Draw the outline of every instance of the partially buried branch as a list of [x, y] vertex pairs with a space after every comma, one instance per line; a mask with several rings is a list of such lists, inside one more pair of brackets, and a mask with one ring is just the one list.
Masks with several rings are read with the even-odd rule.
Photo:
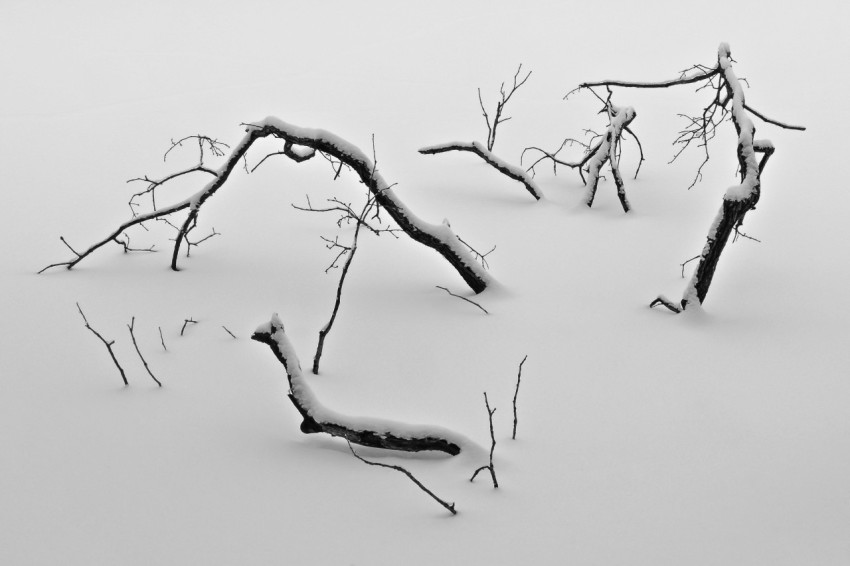
[[[605, 163], [609, 163], [617, 190], [617, 195], [624, 212], [629, 212], [631, 207], [625, 192], [625, 184], [619, 169], [621, 146], [624, 132], [628, 132], [634, 137], [640, 151], [640, 160], [637, 171], [643, 159], [643, 153], [639, 140], [629, 127], [637, 115], [633, 107], [618, 107], [611, 102], [611, 94], [604, 100], [594, 90], [587, 89], [605, 104], [600, 112], [608, 115], [608, 125], [604, 134], [595, 134], [588, 144], [572, 138], [565, 139], [557, 150], [550, 152], [534, 146], [526, 148], [523, 152], [522, 157], [528, 152], [536, 152], [540, 154], [526, 170], [535, 173], [535, 167], [542, 162], [551, 161], [555, 175], [559, 165], [578, 170], [581, 177], [587, 188], [585, 203], [588, 207], [592, 207], [601, 176], [601, 170]], [[558, 156], [563, 149], [573, 145], [579, 145], [585, 148], [584, 156], [579, 161], [566, 161]], [[588, 177], [583, 176], [586, 170]]]
[[118, 369], [125, 386], [129, 385], [127, 378], [123, 369], [119, 363], [113, 351], [112, 346], [115, 341], [108, 341], [90, 325], [78, 302], [76, 305], [84, 321], [86, 329], [88, 329], [104, 344], [108, 351], [111, 358]]
[[200, 190], [189, 197], [168, 206], [156, 208], [149, 212], [134, 215], [131, 219], [122, 223], [108, 235], [81, 252], [74, 251], [75, 257], [67, 261], [51, 264], [40, 271], [62, 266], [70, 270], [81, 261], [106, 244], [113, 241], [128, 228], [150, 220], [166, 217], [187, 210], [187, 215], [178, 228], [171, 257], [171, 268], [176, 271], [179, 251], [189, 233], [197, 224], [198, 215], [204, 203], [222, 187], [255, 141], [268, 137], [280, 139], [284, 142], [284, 151], [278, 153], [298, 162], [309, 160], [316, 152], [337, 163], [337, 174], [344, 165], [352, 170], [369, 190], [376, 202], [406, 234], [419, 243], [435, 250], [449, 262], [475, 293], [483, 291], [491, 281], [490, 276], [477, 264], [446, 223], [435, 225], [424, 222], [409, 210], [394, 193], [391, 187], [376, 170], [371, 160], [356, 146], [325, 130], [302, 128], [271, 117], [246, 126], [246, 134], [225, 159], [224, 164], [217, 168], [201, 171], [212, 175], [212, 179]]
[[414, 452], [431, 450], [444, 452], [451, 455], [459, 454], [463, 445], [468, 442], [465, 438], [441, 427], [412, 425], [372, 418], [359, 418], [340, 414], [325, 407], [318, 400], [304, 377], [298, 358], [286, 334], [280, 318], [275, 313], [270, 321], [258, 327], [251, 338], [269, 346], [286, 371], [289, 387], [288, 397], [302, 417], [301, 430], [304, 434], [323, 433], [344, 438], [349, 441], [361, 445], [394, 450]]
[[129, 331], [132, 339], [133, 344], [147, 372], [150, 376], [157, 384], [160, 387], [162, 387], [162, 383], [156, 378], [150, 369], [139, 348], [134, 334], [134, 325], [135, 317], [131, 317], [131, 322], [128, 326]]
[[[675, 302], [661, 295], [650, 303], [651, 308], [660, 304], [675, 313], [683, 312], [690, 305], [700, 305], [704, 302], [722, 252], [731, 233], [738, 234], [748, 212], [754, 209], [759, 200], [761, 191], [761, 177], [767, 162], [775, 149], [771, 141], [755, 139], [756, 129], [750, 113], [769, 123], [786, 129], [805, 130], [800, 126], [794, 126], [767, 118], [745, 102], [744, 90], [732, 67], [731, 49], [727, 43], [720, 43], [717, 52], [717, 62], [714, 66], [696, 65], [682, 72], [677, 79], [655, 82], [602, 81], [583, 83], [579, 88], [588, 88], [597, 86], [639, 88], [664, 88], [688, 84], [701, 84], [696, 90], [709, 89], [714, 94], [707, 106], [696, 116], [684, 116], [688, 123], [674, 142], [681, 146], [674, 159], [693, 144], [704, 149], [705, 157], [696, 174], [691, 186], [701, 178], [701, 170], [709, 159], [708, 146], [719, 124], [728, 119], [732, 121], [738, 137], [736, 151], [741, 183], [727, 189], [723, 197], [722, 205], [711, 225], [696, 269], [680, 301]], [[760, 161], [756, 155], [763, 154]]]
[[448, 503], [436, 495], [407, 470], [400, 466], [380, 463], [367, 460], [356, 453], [350, 441], [347, 441], [349, 448], [354, 456], [361, 461], [369, 465], [382, 467], [395, 470], [404, 474], [422, 490], [441, 505], [454, 515], [457, 514], [454, 503]]
[[520, 65], [513, 79], [513, 85], [507, 93], [503, 82], [500, 88], [501, 99], [497, 104], [492, 120], [484, 107], [480, 89], [478, 89], [479, 103], [488, 129], [487, 143], [483, 144], [479, 142], [453, 142], [429, 146], [420, 149], [419, 153], [426, 155], [431, 155], [453, 151], [461, 151], [475, 153], [488, 164], [504, 175], [523, 184], [526, 190], [537, 200], [541, 199], [542, 194], [532, 177], [520, 167], [509, 164], [492, 153], [496, 138], [496, 133], [498, 125], [511, 119], [508, 117], [502, 117], [502, 113], [506, 104], [517, 90], [526, 82], [531, 75], [530, 71], [523, 79], [519, 80], [522, 65]]

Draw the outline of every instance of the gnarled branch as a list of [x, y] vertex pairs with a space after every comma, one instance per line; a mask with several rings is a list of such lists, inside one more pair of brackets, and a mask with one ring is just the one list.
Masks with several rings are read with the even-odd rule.
[[438, 427], [413, 426], [371, 418], [356, 418], [340, 414], [324, 407], [318, 400], [303, 375], [300, 363], [277, 315], [273, 315], [270, 321], [257, 329], [251, 338], [269, 346], [276, 357], [284, 365], [289, 384], [289, 398], [303, 419], [300, 428], [305, 434], [324, 433], [344, 438], [350, 442], [366, 446], [410, 452], [425, 451], [440, 451], [452, 455], [459, 454], [466, 440], [452, 432]]

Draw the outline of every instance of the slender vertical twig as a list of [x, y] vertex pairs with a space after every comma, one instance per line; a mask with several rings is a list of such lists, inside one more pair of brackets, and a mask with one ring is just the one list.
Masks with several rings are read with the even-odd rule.
[[165, 351], [167, 351], [167, 348], [164, 342], [161, 326], [158, 327], [158, 328], [162, 346]]
[[132, 340], [134, 346], [146, 370], [152, 379], [156, 382], [159, 387], [162, 387], [162, 383], [157, 379], [151, 371], [146, 361], [142, 355], [136, 341], [134, 333], [134, 323], [135, 317], [131, 317], [131, 322], [128, 327]]
[[494, 434], [493, 421], [493, 415], [496, 410], [495, 408], [491, 409], [489, 403], [486, 392], [484, 392], [485, 404], [488, 413], [491, 442], [491, 446], [489, 456], [489, 464], [481, 467], [476, 470], [475, 471], [470, 479], [470, 482], [474, 481], [479, 472], [486, 469], [490, 471], [491, 476], [494, 488], [499, 488], [493, 463], [493, 456], [496, 443]]
[[125, 386], [129, 385], [127, 378], [123, 369], [120, 365], [112, 349], [113, 341], [108, 341], [99, 333], [95, 329], [91, 327], [78, 302], [77, 301], [76, 305], [84, 321], [86, 327], [101, 340], [106, 347], [112, 359], [119, 371]]
[[517, 401], [518, 393], [520, 385], [522, 370], [523, 365], [527, 359], [527, 354], [519, 364], [518, 373], [515, 394], [513, 398], [513, 426], [512, 439], [516, 440], [516, 433], [518, 421], [517, 418]]

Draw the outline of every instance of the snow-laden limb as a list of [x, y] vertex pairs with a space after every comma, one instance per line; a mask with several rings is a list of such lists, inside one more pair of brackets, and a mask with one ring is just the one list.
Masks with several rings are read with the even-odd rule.
[[[526, 169], [533, 172], [535, 167], [544, 160], [552, 160], [553, 168], [557, 173], [557, 166], [561, 165], [577, 170], [587, 186], [585, 205], [592, 207], [600, 178], [601, 168], [608, 162], [611, 168], [620, 202], [625, 213], [632, 209], [625, 193], [625, 184], [619, 170], [620, 145], [624, 131], [630, 131], [629, 126], [637, 115], [633, 107], [619, 107], [612, 104], [609, 100], [604, 100], [605, 106], [603, 110], [609, 115], [609, 123], [604, 134], [593, 144], [585, 146], [586, 150], [582, 159], [574, 162], [562, 160], [557, 156], [560, 151], [573, 143], [584, 144], [568, 137], [555, 152], [548, 152], [538, 147], [528, 147], [523, 152], [523, 157], [527, 151], [538, 151], [541, 155]], [[588, 178], [585, 180], [583, 169], [588, 171]], [[643, 158], [641, 149], [641, 162]]]
[[[731, 103], [729, 114], [738, 134], [737, 155], [741, 178], [740, 184], [728, 188], [724, 195], [722, 204], [709, 229], [704, 247], [700, 255], [699, 262], [683, 294], [680, 310], [668, 299], [660, 297], [653, 301], [650, 306], [660, 304], [675, 312], [680, 312], [692, 305], [703, 305], [721, 254], [731, 234], [738, 231], [747, 213], [754, 208], [760, 198], [761, 188], [761, 175], [768, 160], [775, 150], [770, 140], [756, 140], [754, 124], [747, 111], [743, 89], [732, 67], [731, 51], [728, 44], [722, 43], [718, 50], [718, 70], [721, 81], [717, 90], [723, 89], [726, 94], [724, 105]], [[759, 163], [756, 156], [757, 152], [764, 155]]]
[[454, 455], [460, 454], [462, 450], [474, 446], [471, 441], [460, 435], [442, 427], [422, 425], [413, 425], [368, 417], [355, 417], [343, 415], [325, 407], [319, 402], [304, 376], [296, 353], [285, 332], [283, 324], [277, 314], [273, 314], [270, 321], [258, 327], [252, 335], [252, 339], [268, 345], [286, 370], [289, 384], [289, 398], [303, 418], [300, 428], [303, 433], [324, 433], [344, 438], [350, 442], [366, 446], [403, 451], [439, 451]]
[[52, 264], [41, 270], [64, 265], [68, 270], [108, 242], [115, 241], [124, 230], [146, 221], [161, 218], [183, 210], [188, 210], [188, 215], [178, 230], [172, 253], [171, 268], [176, 271], [179, 249], [189, 233], [197, 224], [197, 219], [203, 204], [221, 188], [253, 143], [259, 139], [269, 137], [284, 140], [285, 150], [279, 153], [297, 162], [307, 161], [317, 152], [337, 160], [354, 171], [374, 196], [378, 206], [383, 207], [400, 228], [414, 240], [437, 251], [453, 266], [474, 292], [478, 293], [484, 290], [492, 280], [489, 274], [479, 265], [445, 222], [439, 225], [427, 223], [416, 216], [403, 204], [377, 170], [371, 159], [353, 144], [326, 130], [305, 128], [289, 124], [275, 117], [270, 117], [247, 125], [246, 133], [218, 169], [205, 171], [213, 175], [213, 179], [193, 195], [177, 203], [135, 216], [122, 224], [105, 238], [97, 242], [81, 253], [74, 251], [76, 257], [69, 261]]
[[[600, 81], [582, 84], [579, 88], [589, 88], [594, 86], [644, 88], [665, 88], [678, 85], [703, 83], [697, 90], [709, 87], [715, 95], [699, 116], [685, 116], [690, 123], [680, 134], [675, 143], [683, 145], [673, 160], [693, 142], [706, 150], [706, 156], [695, 177], [694, 184], [701, 176], [701, 168], [708, 160], [708, 143], [714, 136], [717, 126], [730, 117], [738, 134], [737, 153], [741, 182], [725, 191], [722, 205], [714, 219], [707, 235], [706, 243], [699, 257], [699, 263], [678, 305], [663, 296], [656, 298], [649, 306], [662, 305], [674, 312], [681, 312], [691, 305], [701, 305], [705, 299], [721, 254], [731, 233], [738, 234], [747, 212], [753, 209], [760, 198], [761, 186], [761, 174], [775, 149], [770, 140], [755, 140], [755, 128], [750, 113], [766, 122], [786, 129], [805, 130], [800, 126], [794, 126], [768, 118], [746, 104], [744, 91], [732, 67], [731, 49], [727, 43], [721, 43], [717, 52], [717, 64], [712, 67], [697, 65], [683, 72], [678, 79], [656, 82]], [[760, 162], [756, 156], [757, 152], [763, 154]]]
[[495, 155], [482, 144], [476, 141], [468, 143], [466, 142], [451, 142], [437, 145], [429, 146], [419, 149], [419, 153], [426, 155], [430, 155], [452, 151], [465, 151], [473, 153], [479, 156], [487, 163], [506, 176], [523, 184], [528, 192], [537, 200], [542, 199], [542, 193], [530, 175], [525, 170], [521, 168], [506, 162]]
[[632, 107], [621, 108], [608, 103], [609, 124], [602, 140], [587, 162], [588, 176], [588, 187], [585, 202], [588, 207], [592, 206], [598, 185], [600, 171], [605, 163], [609, 161], [617, 190], [617, 194], [624, 212], [630, 212], [630, 205], [626, 196], [624, 183], [618, 167], [619, 159], [617, 153], [617, 148], [620, 142], [623, 130], [634, 120], [636, 113]]

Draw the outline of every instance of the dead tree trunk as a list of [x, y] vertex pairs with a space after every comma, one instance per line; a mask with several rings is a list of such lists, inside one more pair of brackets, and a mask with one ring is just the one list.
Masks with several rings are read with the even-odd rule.
[[458, 455], [465, 440], [452, 432], [438, 427], [413, 426], [370, 418], [356, 418], [342, 415], [324, 407], [315, 396], [304, 377], [296, 354], [277, 315], [273, 315], [271, 321], [258, 328], [252, 335], [252, 339], [268, 345], [276, 357], [284, 366], [289, 382], [289, 398], [303, 419], [299, 429], [306, 434], [323, 433], [344, 438], [350, 442], [366, 446], [410, 452], [427, 451], [440, 451], [452, 455]]
[[[269, 137], [284, 140], [284, 150], [274, 154], [284, 155], [297, 162], [308, 160], [319, 152], [352, 169], [373, 195], [378, 206], [382, 207], [404, 232], [414, 240], [435, 250], [449, 262], [474, 292], [479, 293], [487, 287], [492, 278], [477, 264], [446, 222], [440, 225], [429, 224], [420, 219], [408, 209], [395, 194], [390, 186], [377, 171], [372, 161], [356, 146], [325, 130], [302, 128], [271, 117], [256, 123], [246, 125], [246, 135], [233, 149], [223, 165], [215, 171], [201, 165], [170, 176], [166, 180], [191, 172], [203, 172], [215, 177], [204, 188], [183, 201], [142, 214], [138, 214], [120, 225], [111, 233], [82, 252], [73, 251], [76, 257], [70, 260], [49, 265], [40, 272], [60, 265], [70, 269], [89, 255], [109, 242], [119, 242], [118, 237], [125, 229], [147, 221], [165, 217], [183, 210], [188, 210], [188, 215], [178, 229], [172, 253], [171, 268], [177, 270], [178, 255], [182, 244], [196, 225], [202, 205], [221, 188], [253, 143], [259, 139]], [[160, 186], [163, 182], [152, 182], [149, 192]], [[310, 152], [295, 152], [294, 147], [307, 148]]]

